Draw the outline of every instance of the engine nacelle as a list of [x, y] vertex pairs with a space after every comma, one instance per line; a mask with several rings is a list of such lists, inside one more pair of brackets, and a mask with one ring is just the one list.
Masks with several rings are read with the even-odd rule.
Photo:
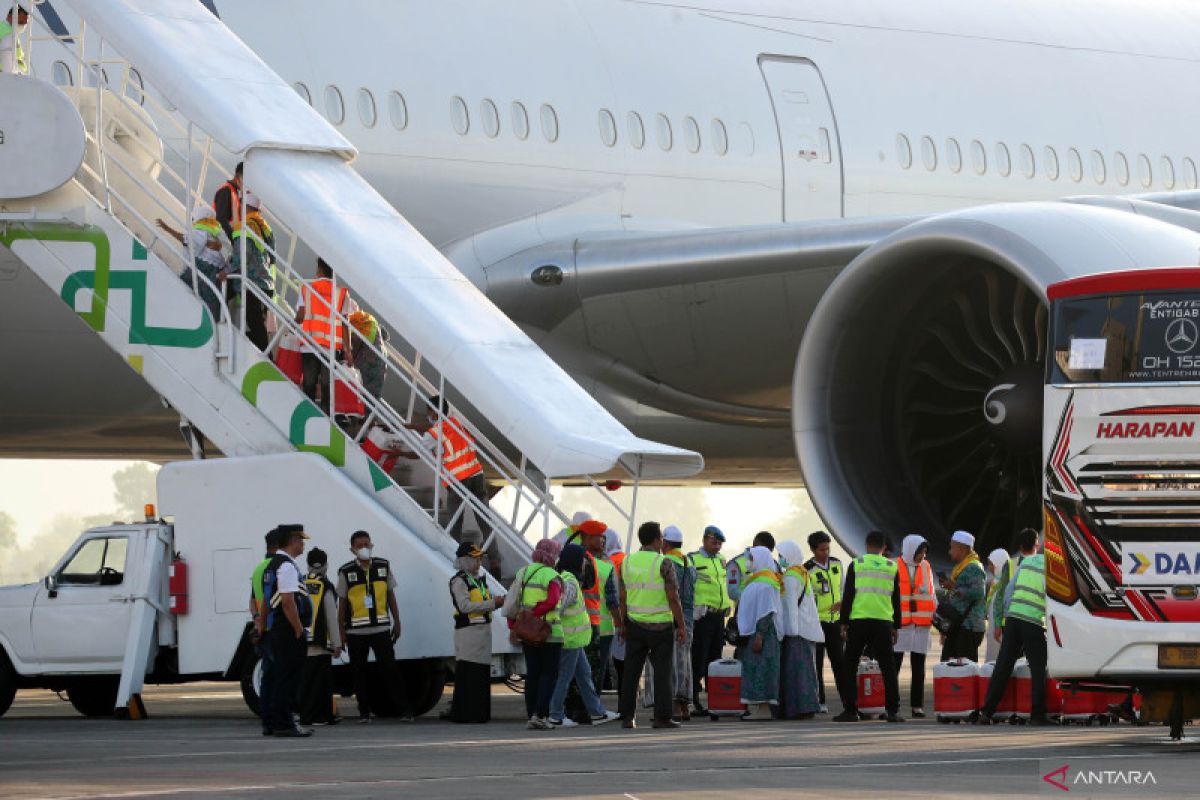
[[1033, 203], [981, 207], [943, 215], [910, 225], [877, 243], [849, 264], [824, 295], [805, 333], [793, 385], [793, 429], [802, 472], [815, 505], [831, 532], [853, 552], [860, 552], [867, 531], [878, 529], [897, 537], [918, 532], [930, 541], [933, 556], [943, 558], [950, 532], [960, 528], [976, 533], [979, 553], [1010, 546], [1013, 534], [1026, 525], [1040, 529], [1042, 399], [1047, 326], [1046, 287], [1061, 280], [1102, 271], [1195, 265], [1200, 253], [1200, 235], [1175, 225], [1127, 212], [1067, 203]]

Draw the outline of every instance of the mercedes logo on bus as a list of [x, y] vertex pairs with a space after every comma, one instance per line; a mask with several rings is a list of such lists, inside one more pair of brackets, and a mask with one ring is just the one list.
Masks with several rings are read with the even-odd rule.
[[1200, 338], [1200, 333], [1195, 322], [1187, 318], [1177, 318], [1168, 325], [1165, 334], [1165, 343], [1171, 351], [1177, 354], [1187, 353], [1193, 350]]

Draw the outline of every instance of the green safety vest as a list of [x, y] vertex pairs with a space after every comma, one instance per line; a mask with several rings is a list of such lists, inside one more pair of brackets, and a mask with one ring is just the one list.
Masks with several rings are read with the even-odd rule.
[[[16, 74], [29, 75], [29, 67], [25, 57], [24, 51], [20, 44], [19, 37], [10, 24], [0, 19], [0, 40], [10, 35], [12, 36], [15, 55], [15, 59]], [[11, 9], [11, 3], [8, 7]]]
[[567, 587], [574, 586], [576, 595], [573, 603], [568, 606], [560, 604], [561, 612], [561, 632], [564, 649], [578, 649], [586, 647], [591, 641], [592, 629], [585, 605], [582, 589], [576, 577], [568, 572], [562, 572], [561, 576], [565, 584], [564, 593]]
[[634, 621], [645, 623], [661, 623], [674, 621], [661, 571], [664, 555], [650, 551], [640, 550], [627, 556], [621, 565], [621, 577], [626, 593], [626, 606], [629, 618]]
[[726, 583], [727, 563], [720, 554], [710, 555], [703, 549], [690, 554], [691, 561], [697, 572], [697, 578], [694, 601], [696, 605], [703, 605], [714, 611], [724, 611], [730, 608], [731, 604]]
[[1025, 557], [1016, 570], [1012, 595], [1005, 616], [1028, 622], [1045, 628], [1045, 591], [1044, 558], [1042, 554]]
[[[521, 609], [531, 609], [536, 605], [548, 598], [549, 583], [559, 575], [553, 568], [540, 564], [532, 563], [522, 568], [520, 578], [522, 586], [520, 600]], [[563, 641], [563, 631], [558, 608], [554, 608], [544, 618], [551, 626], [551, 633], [546, 641], [552, 643]]]
[[855, 594], [850, 615], [850, 620], [871, 619], [893, 621], [894, 617], [892, 600], [898, 568], [897, 564], [878, 554], [865, 554], [854, 560]]
[[830, 556], [827, 567], [822, 567], [814, 562], [812, 567], [808, 571], [808, 578], [811, 591], [815, 598], [820, 621], [827, 623], [836, 623], [841, 615], [833, 610], [835, 605], [841, 602], [842, 596], [842, 563]]
[[599, 636], [613, 636], [615, 632], [614, 620], [605, 599], [605, 588], [614, 568], [613, 564], [609, 559], [596, 558], [594, 561], [597, 573], [597, 586], [599, 594]]

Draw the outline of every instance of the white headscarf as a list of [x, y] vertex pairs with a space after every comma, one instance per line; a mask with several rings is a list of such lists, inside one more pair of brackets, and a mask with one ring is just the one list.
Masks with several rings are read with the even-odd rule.
[[786, 540], [778, 544], [776, 549], [781, 558], [783, 568], [791, 566], [803, 566], [805, 560], [803, 555], [803, 551], [798, 544], [790, 540]]
[[197, 221], [211, 218], [215, 218], [215, 212], [210, 204], [202, 200], [197, 200], [192, 213], [192, 217], [193, 221]]
[[902, 557], [907, 565], [913, 566], [916, 552], [922, 544], [926, 544], [927, 540], [921, 535], [911, 534], [904, 537], [902, 544]]
[[993, 566], [995, 570], [995, 574], [998, 576], [1004, 565], [1009, 559], [1009, 553], [1000, 547], [988, 554], [988, 560]]
[[623, 548], [619, 534], [611, 528], [608, 528], [605, 533], [605, 555], [610, 557], [616, 553], [623, 552]]
[[[783, 628], [781, 594], [771, 583], [757, 582], [747, 586], [739, 599], [737, 611], [738, 628], [740, 636], [753, 636], [759, 620], [771, 613], [775, 614], [775, 628], [778, 639], [783, 640]], [[774, 569], [774, 560], [769, 550], [763, 546], [750, 547], [750, 573]]]

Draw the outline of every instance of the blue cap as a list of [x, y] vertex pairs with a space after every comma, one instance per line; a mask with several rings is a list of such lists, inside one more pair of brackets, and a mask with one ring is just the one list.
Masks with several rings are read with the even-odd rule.
[[704, 535], [709, 535], [713, 536], [723, 543], [726, 541], [726, 537], [718, 527], [713, 525], [710, 525], [704, 528]]

